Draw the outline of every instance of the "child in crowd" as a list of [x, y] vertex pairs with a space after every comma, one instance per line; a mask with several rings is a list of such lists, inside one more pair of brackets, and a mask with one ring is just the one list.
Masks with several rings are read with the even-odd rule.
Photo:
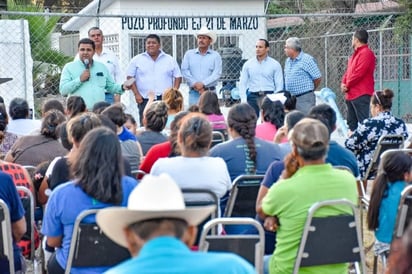
[[412, 158], [407, 154], [403, 152], [391, 152], [382, 159], [382, 163], [381, 169], [376, 177], [373, 185], [367, 217], [368, 225], [368, 229], [375, 231], [375, 236], [376, 240], [374, 250], [375, 248], [375, 254], [379, 255], [389, 250], [392, 239], [392, 236], [396, 220], [397, 211], [402, 191], [406, 185], [412, 181]]
[[216, 93], [209, 91], [207, 91], [201, 94], [199, 101], [199, 108], [200, 112], [206, 115], [208, 119], [212, 126], [213, 131], [214, 130], [223, 131], [227, 129], [225, 119], [221, 111]]
[[261, 115], [262, 123], [256, 126], [256, 137], [264, 140], [272, 142], [278, 129], [283, 126], [284, 121], [285, 117], [285, 113], [283, 105], [280, 101], [273, 101], [267, 97], [265, 97], [262, 102], [261, 111]]

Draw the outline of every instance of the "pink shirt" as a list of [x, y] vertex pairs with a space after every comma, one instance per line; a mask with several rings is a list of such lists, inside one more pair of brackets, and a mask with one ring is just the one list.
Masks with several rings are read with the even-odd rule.
[[276, 126], [269, 122], [264, 122], [256, 126], [256, 137], [258, 138], [272, 142], [277, 131], [277, 130]]

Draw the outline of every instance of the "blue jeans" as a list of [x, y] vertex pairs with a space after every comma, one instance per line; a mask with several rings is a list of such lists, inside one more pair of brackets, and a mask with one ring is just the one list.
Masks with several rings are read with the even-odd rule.
[[199, 92], [195, 90], [191, 89], [190, 88], [189, 95], [189, 107], [193, 105], [198, 104], [198, 103], [200, 96]]
[[108, 103], [113, 104], [114, 100], [114, 95], [110, 93], [105, 93], [105, 101]]
[[259, 93], [257, 92], [248, 92], [247, 95], [247, 102], [255, 111], [257, 117], [259, 117], [260, 113], [260, 108], [263, 100], [266, 95], [266, 94], [259, 95]]

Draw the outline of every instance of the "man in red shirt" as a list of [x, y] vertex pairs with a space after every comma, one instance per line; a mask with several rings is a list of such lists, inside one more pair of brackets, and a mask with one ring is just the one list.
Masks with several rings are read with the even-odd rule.
[[345, 94], [345, 98], [348, 111], [347, 116], [347, 122], [350, 130], [354, 131], [363, 120], [369, 117], [369, 112], [370, 98], [374, 92], [374, 73], [376, 62], [375, 54], [370, 50], [367, 43], [368, 41], [368, 35], [367, 31], [362, 29], [355, 32], [352, 38], [352, 46], [354, 49], [353, 55], [349, 58], [347, 70], [343, 76], [341, 87], [341, 91]]

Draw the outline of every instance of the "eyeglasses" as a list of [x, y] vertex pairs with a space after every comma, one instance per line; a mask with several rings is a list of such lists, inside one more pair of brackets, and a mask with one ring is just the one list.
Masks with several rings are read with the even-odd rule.
[[382, 105], [381, 101], [379, 97], [378, 93], [381, 93], [381, 91], [376, 91], [375, 90], [374, 95], [377, 100], [379, 105]]

